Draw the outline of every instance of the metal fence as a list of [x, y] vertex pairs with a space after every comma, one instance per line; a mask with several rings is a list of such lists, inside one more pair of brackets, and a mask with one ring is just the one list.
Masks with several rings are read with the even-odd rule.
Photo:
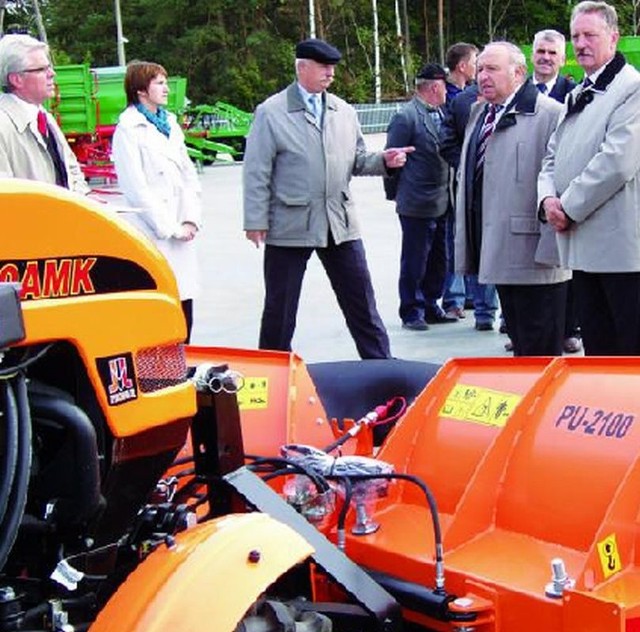
[[377, 104], [373, 103], [353, 104], [358, 116], [363, 133], [371, 133], [386, 132], [389, 123], [393, 115], [402, 108], [405, 102], [399, 102], [383, 103]]

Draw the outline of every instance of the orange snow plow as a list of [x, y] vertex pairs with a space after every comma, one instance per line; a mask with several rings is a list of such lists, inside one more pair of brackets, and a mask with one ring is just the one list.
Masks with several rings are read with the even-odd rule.
[[631, 632], [640, 630], [640, 426], [640, 361], [636, 358], [455, 359], [435, 368], [399, 360], [307, 365], [294, 354], [181, 345], [185, 330], [174, 278], [158, 251], [107, 208], [53, 187], [14, 179], [0, 182], [0, 253], [0, 632], [211, 630], [218, 632], [396, 632]]

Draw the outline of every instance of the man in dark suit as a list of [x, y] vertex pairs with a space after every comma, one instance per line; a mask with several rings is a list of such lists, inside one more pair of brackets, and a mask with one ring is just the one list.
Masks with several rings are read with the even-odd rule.
[[446, 72], [440, 64], [430, 63], [417, 74], [415, 96], [391, 120], [387, 133], [387, 147], [394, 147], [398, 143], [415, 147], [415, 152], [408, 155], [406, 166], [394, 177], [385, 179], [386, 198], [395, 200], [402, 232], [402, 242], [399, 283], [400, 306], [399, 313], [404, 328], [419, 331], [428, 329], [427, 323], [454, 323], [459, 319], [455, 316], [448, 316], [438, 304], [444, 288], [446, 269], [446, 245], [445, 241], [446, 213], [448, 205], [448, 165], [438, 154], [439, 144], [438, 136], [443, 116], [442, 109], [446, 96], [445, 80]]
[[[565, 64], [565, 52], [566, 46], [565, 37], [557, 31], [552, 29], [546, 29], [535, 33], [532, 50], [532, 62], [534, 67], [533, 80], [539, 91], [561, 103], [564, 103], [566, 96], [576, 87], [576, 83], [570, 78], [564, 77], [559, 74], [560, 68]], [[565, 331], [563, 350], [568, 353], [576, 353], [582, 350], [582, 344], [574, 301], [573, 283], [569, 280], [567, 296]]]
[[576, 85], [572, 79], [561, 76], [558, 72], [565, 62], [565, 37], [560, 33], [552, 29], [546, 29], [536, 33], [534, 37], [532, 55], [532, 60], [534, 68], [533, 81], [541, 92], [563, 104], [566, 96]]
[[636, 149], [640, 144], [640, 75], [616, 49], [619, 38], [617, 10], [605, 2], [583, 1], [574, 7], [571, 18], [571, 35], [577, 62], [586, 73], [582, 85], [568, 96], [565, 110], [551, 139], [538, 182], [538, 200], [542, 208], [541, 215], [556, 229], [561, 263], [572, 269], [576, 299], [586, 355], [640, 355], [640, 241], [637, 236], [640, 223], [640, 154]]

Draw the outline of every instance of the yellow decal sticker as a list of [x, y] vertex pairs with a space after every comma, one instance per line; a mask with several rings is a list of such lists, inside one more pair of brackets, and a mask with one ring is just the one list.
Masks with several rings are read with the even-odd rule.
[[612, 534], [601, 541], [597, 543], [597, 547], [603, 574], [605, 579], [618, 572], [621, 570], [621, 562], [616, 540], [615, 534]]
[[439, 413], [440, 416], [447, 417], [463, 421], [499, 427], [503, 427], [521, 399], [520, 395], [488, 389], [476, 386], [457, 384], [450, 392]]
[[245, 410], [266, 409], [268, 406], [268, 378], [264, 377], [245, 377], [243, 387], [237, 393], [237, 397], [238, 405], [240, 410]]

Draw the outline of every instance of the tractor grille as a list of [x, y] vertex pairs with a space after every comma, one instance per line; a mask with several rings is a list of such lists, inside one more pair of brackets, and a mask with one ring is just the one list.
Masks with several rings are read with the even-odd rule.
[[136, 355], [135, 361], [140, 391], [147, 393], [154, 392], [168, 387], [177, 385], [187, 381], [187, 368], [184, 347], [181, 343], [167, 346], [142, 349]]

